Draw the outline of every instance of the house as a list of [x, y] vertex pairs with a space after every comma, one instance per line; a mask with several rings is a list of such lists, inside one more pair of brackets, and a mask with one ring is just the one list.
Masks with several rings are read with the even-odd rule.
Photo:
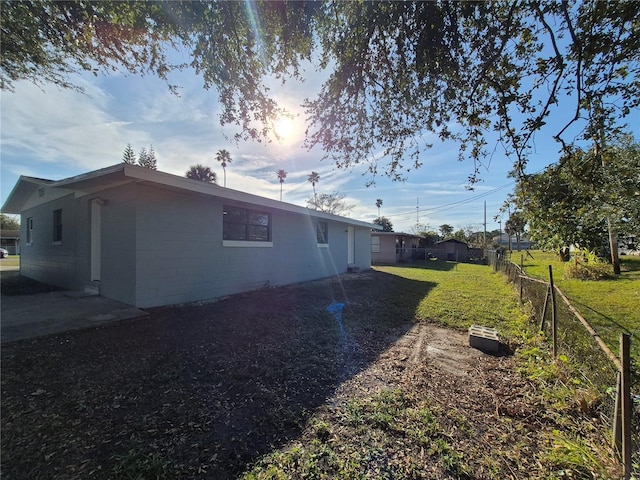
[[371, 233], [371, 260], [373, 264], [392, 264], [401, 263], [412, 260], [414, 254], [417, 250], [419, 245], [420, 236], [403, 233], [375, 231]]
[[435, 248], [429, 250], [431, 255], [441, 260], [460, 262], [466, 262], [470, 260], [468, 243], [452, 238], [435, 243]]
[[[492, 242], [500, 247], [511, 248], [511, 250], [517, 250], [518, 246], [517, 239], [515, 235], [510, 235], [506, 233], [502, 233], [501, 235], [492, 237]], [[526, 234], [522, 234], [520, 237], [520, 250], [527, 250], [535, 247]]]
[[369, 223], [337, 216], [207, 183], [128, 164], [120, 164], [57, 181], [21, 176], [1, 211], [21, 214], [21, 274], [36, 280], [75, 290], [90, 290], [112, 299], [142, 308], [210, 299], [268, 286], [283, 285], [326, 277], [354, 270], [371, 268], [371, 230], [379, 227]]
[[0, 247], [6, 249], [10, 255], [15, 255], [20, 253], [20, 231], [16, 230], [2, 229], [0, 232]]

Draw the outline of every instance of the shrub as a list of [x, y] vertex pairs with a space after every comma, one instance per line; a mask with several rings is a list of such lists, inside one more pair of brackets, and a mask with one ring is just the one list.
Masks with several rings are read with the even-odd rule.
[[586, 249], [583, 249], [575, 252], [571, 262], [566, 265], [565, 270], [565, 278], [569, 279], [592, 280], [600, 280], [612, 277], [612, 269], [610, 265], [600, 258], [593, 252]]

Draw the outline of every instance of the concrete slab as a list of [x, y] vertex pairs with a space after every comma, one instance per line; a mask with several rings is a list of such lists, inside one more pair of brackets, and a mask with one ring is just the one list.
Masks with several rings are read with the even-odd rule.
[[87, 295], [82, 292], [56, 291], [52, 292], [21, 295], [2, 295], [0, 301], [0, 341], [3, 343], [73, 330], [95, 327], [122, 320], [147, 317], [148, 313], [137, 308], [97, 295]]

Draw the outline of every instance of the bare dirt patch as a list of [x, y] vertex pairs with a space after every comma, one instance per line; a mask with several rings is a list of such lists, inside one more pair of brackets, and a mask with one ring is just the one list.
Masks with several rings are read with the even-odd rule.
[[[315, 433], [308, 425], [324, 418], [338, 426], [346, 404], [378, 393], [401, 389], [405, 398], [428, 403], [438, 415], [452, 446], [476, 472], [475, 478], [493, 478], [493, 471], [520, 479], [533, 465], [535, 452], [541, 447], [541, 431], [553, 429], [536, 418], [539, 409], [532, 387], [513, 372], [513, 358], [486, 355], [468, 347], [465, 333], [444, 329], [428, 322], [416, 323], [415, 307], [433, 285], [375, 271], [288, 287], [268, 289], [231, 297], [214, 303], [152, 309], [148, 320], [129, 322], [9, 344], [2, 348], [2, 473], [6, 479], [145, 478], [234, 478], [253, 466], [261, 457]], [[424, 445], [405, 437], [397, 446], [370, 462], [393, 462], [399, 458], [423, 458], [423, 470], [415, 478], [447, 478], [449, 470], [425, 453]], [[336, 427], [330, 435], [357, 446], [357, 432], [349, 427]], [[517, 456], [496, 454], [488, 464], [487, 452], [507, 451], [515, 446], [529, 456], [531, 464], [514, 460]], [[339, 302], [345, 305], [338, 317], [326, 308]]]

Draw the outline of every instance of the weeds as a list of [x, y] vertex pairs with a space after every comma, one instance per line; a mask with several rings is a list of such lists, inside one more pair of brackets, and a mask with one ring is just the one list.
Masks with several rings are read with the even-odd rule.
[[376, 478], [412, 478], [424, 474], [425, 464], [433, 463], [444, 471], [459, 478], [466, 476], [469, 470], [460, 453], [456, 452], [436, 416], [425, 403], [410, 398], [400, 390], [381, 391], [371, 398], [349, 401], [335, 413], [333, 426], [325, 421], [312, 422], [308, 432], [303, 438], [310, 437], [310, 441], [298, 442], [287, 450], [268, 455], [250, 472], [245, 475], [245, 480], [288, 478]]
[[162, 480], [172, 478], [169, 474], [170, 460], [158, 453], [153, 453], [147, 454], [134, 450], [130, 450], [127, 454], [115, 456], [116, 463], [113, 469], [113, 476], [121, 480], [136, 480], [145, 479]]
[[574, 253], [572, 258], [565, 268], [565, 277], [569, 279], [590, 280], [599, 280], [608, 279], [613, 277], [613, 271], [611, 265], [600, 258], [593, 252], [583, 249]]

